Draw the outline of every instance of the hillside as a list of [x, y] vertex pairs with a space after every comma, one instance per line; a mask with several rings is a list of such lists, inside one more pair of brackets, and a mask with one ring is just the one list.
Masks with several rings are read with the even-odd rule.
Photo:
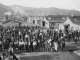
[[28, 7], [17, 5], [8, 6], [1, 4], [0, 5], [0, 17], [3, 17], [4, 13], [9, 11], [14, 12], [15, 17], [16, 15], [29, 16], [38, 16], [51, 15], [80, 15], [80, 11], [73, 10], [61, 9], [52, 7], [50, 8], [38, 8]]
[[72, 10], [62, 9], [56, 8], [50, 7], [52, 8], [38, 8], [26, 7], [18, 5], [15, 5], [11, 6], [11, 7], [15, 13], [16, 14], [26, 15], [30, 16], [33, 15], [31, 16], [37, 15], [41, 16], [46, 15], [80, 15], [80, 11]]
[[12, 10], [9, 6], [6, 6], [0, 3], [0, 18], [1, 18], [5, 15], [3, 14], [9, 11], [13, 11]]

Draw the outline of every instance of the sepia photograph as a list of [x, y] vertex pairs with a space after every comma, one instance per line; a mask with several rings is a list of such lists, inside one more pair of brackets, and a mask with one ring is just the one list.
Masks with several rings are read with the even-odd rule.
[[80, 60], [80, 0], [0, 0], [0, 60]]

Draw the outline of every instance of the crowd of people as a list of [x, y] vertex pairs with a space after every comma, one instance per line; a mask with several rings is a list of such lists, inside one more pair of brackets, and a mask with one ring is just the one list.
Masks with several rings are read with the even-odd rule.
[[80, 31], [77, 30], [73, 31], [68, 31], [64, 32], [63, 30], [52, 30], [54, 31], [50, 30], [43, 31], [41, 30], [36, 30], [35, 28], [27, 26], [22, 26], [10, 27], [6, 27], [0, 26], [0, 51], [7, 54], [8, 56], [8, 54], [12, 54], [13, 55], [12, 53], [16, 53], [29, 52], [53, 52], [53, 51], [57, 52], [59, 47], [60, 48], [61, 48], [62, 51], [66, 50], [65, 49], [65, 41], [69, 41], [73, 40], [75, 43], [79, 43], [80, 37]]

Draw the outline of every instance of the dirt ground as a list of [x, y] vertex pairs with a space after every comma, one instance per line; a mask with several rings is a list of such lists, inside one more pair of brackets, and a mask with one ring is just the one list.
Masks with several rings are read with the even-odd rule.
[[17, 55], [18, 56], [19, 56], [21, 60], [80, 60], [80, 57], [72, 53], [68, 52], [36, 52], [38, 53], [35, 52], [33, 53], [25, 53]]

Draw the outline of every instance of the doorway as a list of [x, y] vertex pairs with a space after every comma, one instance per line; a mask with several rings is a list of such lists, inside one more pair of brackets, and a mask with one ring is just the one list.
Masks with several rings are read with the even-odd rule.
[[45, 27], [45, 21], [43, 21], [42, 24], [43, 27]]
[[65, 33], [68, 33], [69, 29], [69, 25], [70, 27], [69, 23], [68, 25], [64, 25], [64, 29]]

